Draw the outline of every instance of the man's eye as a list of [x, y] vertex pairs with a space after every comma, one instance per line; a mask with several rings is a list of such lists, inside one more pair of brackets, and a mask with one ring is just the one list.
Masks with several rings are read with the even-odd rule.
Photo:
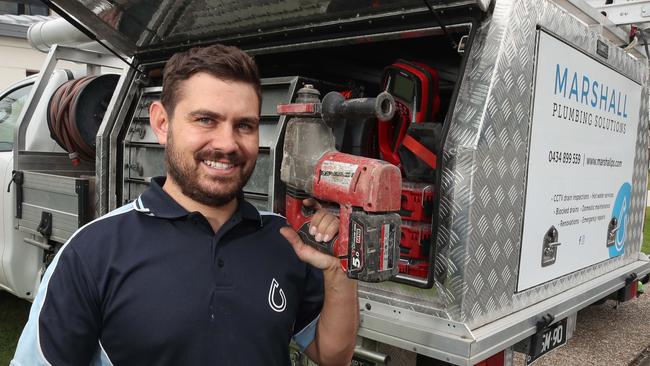
[[238, 126], [239, 129], [243, 131], [253, 131], [255, 128], [253, 124], [249, 123], [240, 123]]
[[201, 124], [207, 125], [212, 123], [212, 119], [206, 117], [204, 118], [198, 118], [196, 121]]

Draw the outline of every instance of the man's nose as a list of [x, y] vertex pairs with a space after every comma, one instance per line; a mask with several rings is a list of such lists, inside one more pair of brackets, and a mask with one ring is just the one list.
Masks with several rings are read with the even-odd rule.
[[218, 150], [224, 153], [230, 153], [237, 150], [238, 146], [236, 138], [235, 130], [230, 124], [222, 123], [211, 135], [211, 139], [210, 144], [213, 149]]

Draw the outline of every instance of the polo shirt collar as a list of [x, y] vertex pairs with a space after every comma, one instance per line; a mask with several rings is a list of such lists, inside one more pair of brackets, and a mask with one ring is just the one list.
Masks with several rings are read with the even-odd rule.
[[[161, 218], [172, 219], [187, 217], [190, 213], [178, 203], [162, 189], [166, 178], [164, 177], [153, 177], [148, 188], [132, 203], [135, 210], [144, 214]], [[238, 198], [238, 207], [234, 214], [234, 217], [238, 216], [245, 220], [256, 221], [261, 227], [263, 222], [259, 211], [250, 203], [245, 200], [242, 193]]]

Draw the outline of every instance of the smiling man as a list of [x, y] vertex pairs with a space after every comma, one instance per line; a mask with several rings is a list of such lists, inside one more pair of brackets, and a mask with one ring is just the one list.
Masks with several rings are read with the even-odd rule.
[[[242, 190], [253, 171], [257, 157], [259, 136], [260, 83], [257, 69], [252, 59], [238, 48], [216, 45], [175, 54], [164, 67], [162, 100], [150, 106], [150, 124], [160, 143], [165, 145], [167, 176], [154, 178], [149, 188], [137, 200], [79, 229], [62, 248], [44, 276], [12, 365], [78, 365], [101, 364], [180, 365], [289, 365], [288, 344], [292, 338], [315, 361], [322, 365], [350, 363], [359, 319], [355, 283], [344, 275], [338, 259], [321, 253], [303, 244], [281, 216], [260, 212], [244, 200]], [[311, 231], [325, 241], [337, 234], [338, 220], [321, 209], [313, 218]]]

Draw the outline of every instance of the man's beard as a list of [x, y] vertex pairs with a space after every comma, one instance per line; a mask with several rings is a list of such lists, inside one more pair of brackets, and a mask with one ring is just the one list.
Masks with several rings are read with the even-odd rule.
[[[167, 145], [165, 151], [165, 160], [166, 168], [168, 173], [180, 188], [182, 193], [193, 200], [209, 206], [216, 207], [226, 205], [239, 196], [243, 194], [243, 188], [250, 177], [254, 169], [254, 165], [247, 169], [245, 165], [244, 157], [239, 154], [224, 154], [214, 150], [200, 150], [193, 155], [194, 161], [197, 165], [192, 166], [183, 161], [182, 154], [174, 149], [173, 136], [170, 132], [168, 136]], [[232, 177], [210, 177], [208, 178], [221, 183], [218, 189], [210, 190], [206, 187], [202, 187], [199, 178], [200, 170], [197, 166], [204, 160], [209, 160], [214, 161], [225, 158], [231, 163], [241, 168], [240, 173]]]

